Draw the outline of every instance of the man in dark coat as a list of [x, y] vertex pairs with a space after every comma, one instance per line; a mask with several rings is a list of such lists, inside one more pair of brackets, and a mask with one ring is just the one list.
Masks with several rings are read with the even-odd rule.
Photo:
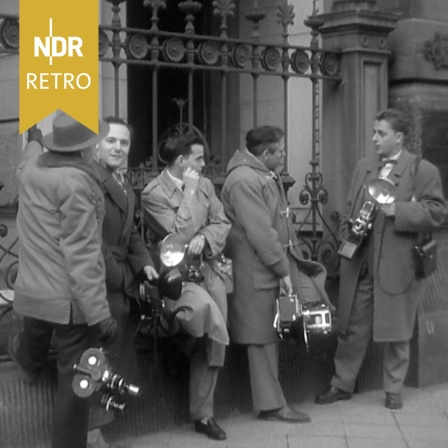
[[[112, 316], [116, 319], [118, 327], [118, 336], [113, 346], [108, 349], [108, 358], [114, 371], [124, 377], [127, 382], [138, 383], [138, 368], [136, 351], [133, 341], [134, 327], [129, 320], [130, 302], [137, 296], [139, 281], [156, 279], [158, 275], [154, 268], [152, 259], [140, 234], [134, 225], [135, 195], [124, 174], [126, 169], [132, 134], [131, 127], [122, 119], [115, 117], [107, 117], [104, 121], [109, 124], [109, 132], [98, 144], [93, 165], [99, 178], [99, 183], [104, 194], [105, 204], [105, 216], [102, 229], [103, 241], [102, 247], [106, 268], [106, 276], [107, 298]], [[89, 423], [88, 448], [105, 448], [109, 446], [105, 441], [99, 428], [113, 420], [113, 414], [98, 406], [93, 406], [91, 410]]]
[[253, 402], [254, 407], [260, 419], [298, 423], [311, 421], [308, 415], [293, 409], [287, 405], [278, 377], [278, 347], [279, 337], [273, 325], [276, 312], [276, 300], [282, 286], [288, 294], [295, 292], [301, 301], [329, 301], [324, 288], [326, 272], [323, 266], [318, 263], [304, 260], [294, 232], [290, 212], [281, 180], [277, 172], [283, 166], [285, 154], [283, 130], [272, 126], [263, 126], [249, 131], [246, 137], [247, 150], [237, 150], [229, 163], [221, 196], [226, 213], [232, 224], [227, 246], [232, 259], [235, 288], [234, 296], [229, 299], [229, 329], [231, 338], [235, 342], [247, 345]]
[[223, 366], [225, 358], [225, 348], [229, 341], [226, 325], [227, 313], [227, 300], [225, 284], [216, 267], [216, 260], [224, 248], [230, 225], [210, 180], [201, 175], [204, 165], [204, 142], [191, 131], [183, 135], [170, 137], [165, 145], [163, 156], [168, 165], [157, 178], [148, 184], [142, 195], [146, 223], [150, 241], [155, 244], [160, 241], [168, 234], [177, 234], [187, 247], [187, 257], [203, 258], [202, 270], [203, 279], [189, 279], [183, 283], [181, 297], [175, 302], [167, 300], [167, 307], [176, 314], [171, 327], [172, 332], [182, 331], [184, 346], [190, 356], [190, 377], [189, 390], [190, 414], [195, 423], [196, 432], [202, 433], [215, 440], [226, 440], [226, 433], [214, 420], [214, 393], [218, 376], [219, 368]]
[[411, 154], [404, 148], [403, 143], [408, 127], [408, 121], [401, 111], [390, 109], [377, 115], [374, 127], [375, 156], [360, 160], [356, 167], [351, 183], [342, 230], [342, 241], [346, 241], [349, 235], [349, 218], [357, 218], [365, 200], [372, 200], [366, 191], [366, 186], [371, 180], [379, 177], [389, 179], [396, 186], [396, 199], [394, 203], [381, 205], [374, 220], [372, 231], [352, 259], [341, 259], [338, 328], [340, 332], [334, 360], [335, 370], [330, 389], [315, 399], [317, 404], [326, 404], [350, 398], [372, 333], [374, 341], [384, 342], [383, 383], [386, 394], [385, 407], [399, 410], [402, 406], [401, 392], [409, 365], [410, 339], [412, 335], [417, 309], [420, 283], [415, 276], [415, 262], [412, 254], [420, 232], [430, 231], [443, 223], [446, 216], [446, 211], [439, 172], [435, 166], [423, 159], [417, 166], [416, 156]]
[[45, 154], [39, 141], [30, 141], [25, 149], [18, 168], [19, 190], [19, 207], [17, 219], [17, 227], [19, 238], [19, 269], [15, 287], [14, 311], [24, 316], [24, 329], [14, 340], [11, 353], [19, 368], [32, 381], [38, 373], [48, 349], [49, 339], [53, 333], [57, 353], [58, 387], [54, 408], [52, 448], [86, 448], [89, 406], [88, 401], [75, 395], [72, 386], [74, 374], [73, 365], [77, 363], [85, 350], [99, 344], [106, 348], [113, 342], [116, 332], [116, 322], [111, 316], [106, 296], [105, 271], [104, 260], [101, 249], [101, 227], [104, 214], [104, 199], [91, 163], [95, 146], [107, 133], [109, 126], [102, 121], [99, 125], [99, 136], [63, 112], [53, 120], [53, 132], [43, 137], [42, 143], [48, 150]]

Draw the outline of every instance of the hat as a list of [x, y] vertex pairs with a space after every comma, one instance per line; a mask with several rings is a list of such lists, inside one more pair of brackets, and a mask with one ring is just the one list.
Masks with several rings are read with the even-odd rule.
[[109, 133], [109, 124], [102, 121], [99, 122], [99, 133], [98, 135], [68, 115], [63, 112], [55, 118], [52, 125], [53, 132], [44, 136], [42, 140], [43, 146], [52, 151], [61, 152], [72, 152], [81, 150], [95, 145], [103, 139]]

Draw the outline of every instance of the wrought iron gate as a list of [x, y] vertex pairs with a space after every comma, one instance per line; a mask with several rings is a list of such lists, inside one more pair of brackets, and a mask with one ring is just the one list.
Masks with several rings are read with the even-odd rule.
[[[266, 42], [260, 35], [260, 26], [266, 15], [255, 0], [251, 9], [244, 14], [251, 32], [250, 39], [233, 38], [228, 35], [229, 25], [236, 15], [237, 7], [235, 0], [215, 0], [211, 3], [188, 0], [137, 0], [130, 2], [123, 0], [104, 0], [111, 4], [112, 16], [111, 23], [99, 25], [99, 55], [101, 63], [113, 66], [114, 101], [115, 115], [120, 114], [120, 67], [141, 67], [146, 72], [151, 94], [150, 152], [146, 155], [149, 162], [128, 168], [135, 190], [141, 190], [160, 169], [158, 154], [159, 145], [168, 131], [160, 131], [159, 96], [160, 77], [168, 70], [181, 70], [187, 80], [186, 98], [175, 98], [180, 110], [180, 121], [171, 125], [195, 128], [194, 102], [198, 95], [194, 80], [206, 73], [218, 87], [219, 125], [204, 139], [220, 137], [210, 152], [211, 174], [215, 182], [220, 184], [229, 157], [228, 136], [231, 130], [228, 122], [229, 80], [235, 76], [248, 76], [251, 84], [253, 126], [258, 126], [260, 110], [260, 78], [266, 76], [281, 79], [283, 94], [283, 126], [285, 133], [285, 147], [288, 148], [288, 111], [289, 89], [292, 78], [309, 78], [312, 92], [312, 146], [310, 154], [311, 171], [306, 175], [305, 186], [300, 195], [300, 203], [308, 209], [306, 216], [310, 223], [310, 235], [304, 242], [306, 251], [312, 259], [325, 258], [320, 229], [324, 222], [320, 210], [328, 197], [319, 168], [320, 160], [320, 81], [340, 82], [339, 67], [339, 53], [322, 50], [319, 45], [319, 29], [323, 24], [314, 0], [312, 13], [305, 22], [311, 32], [311, 43], [306, 47], [289, 44], [289, 28], [295, 20], [294, 7], [285, 0], [279, 0], [276, 5], [277, 23], [281, 32], [281, 42]], [[19, 52], [18, 37], [19, 18], [0, 14], [0, 53], [15, 53]], [[123, 7], [132, 8], [137, 2], [151, 13], [149, 22], [145, 28], [128, 27], [120, 21]], [[165, 9], [174, 4], [183, 15], [185, 25], [182, 32], [165, 31], [159, 28], [160, 17]], [[195, 27], [198, 15], [204, 6], [219, 20], [218, 35], [197, 34]], [[183, 118], [183, 108], [186, 104], [187, 110], [185, 124]], [[288, 182], [287, 171], [283, 179]]]

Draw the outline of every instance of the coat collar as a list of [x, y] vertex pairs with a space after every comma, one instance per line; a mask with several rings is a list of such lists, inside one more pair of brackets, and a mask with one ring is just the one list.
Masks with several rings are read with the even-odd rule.
[[128, 204], [129, 194], [129, 189], [127, 184], [126, 187], [128, 196], [126, 196], [118, 183], [114, 178], [111, 171], [103, 166], [102, 164], [97, 161], [93, 161], [93, 165], [97, 173], [100, 180], [100, 184], [105, 192], [109, 194], [114, 203], [126, 214], [128, 211], [129, 202]]
[[99, 183], [99, 179], [97, 171], [88, 163], [83, 159], [81, 154], [79, 151], [67, 153], [61, 153], [53, 151], [49, 151], [41, 154], [38, 159], [38, 166], [49, 168], [71, 167], [79, 169], [87, 173]]
[[[405, 169], [408, 165], [415, 157], [415, 156], [409, 153], [404, 147], [397, 161], [397, 164], [393, 167], [389, 177], [397, 178], [401, 178]], [[379, 173], [381, 166], [379, 158], [372, 158], [367, 168], [367, 171], [372, 173], [376, 176], [377, 173]]]
[[[182, 192], [178, 189], [168, 173], [168, 168], [165, 168], [159, 176], [159, 184], [165, 191], [170, 198], [176, 194], [183, 196]], [[201, 175], [199, 179], [199, 183], [198, 190], [206, 194], [208, 193], [206, 189], [205, 184]]]

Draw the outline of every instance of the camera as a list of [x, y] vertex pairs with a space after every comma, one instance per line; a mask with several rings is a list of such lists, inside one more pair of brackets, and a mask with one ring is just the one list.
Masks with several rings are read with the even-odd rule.
[[309, 302], [302, 304], [299, 301], [296, 294], [290, 295], [281, 295], [277, 298], [276, 303], [277, 310], [273, 325], [280, 337], [287, 335], [297, 342], [304, 342], [308, 350], [309, 347], [309, 336], [317, 334], [326, 335], [332, 331], [332, 323], [331, 312], [328, 306], [321, 302]]
[[138, 386], [126, 382], [122, 376], [113, 372], [110, 367], [102, 350], [97, 348], [90, 348], [83, 353], [79, 362], [73, 366], [74, 371], [76, 372], [72, 383], [72, 387], [76, 395], [81, 398], [86, 398], [97, 392], [102, 393], [101, 404], [107, 411], [116, 410], [124, 411], [127, 404], [118, 398], [126, 394], [133, 396], [138, 396], [140, 391]]
[[390, 204], [395, 201], [395, 186], [389, 179], [383, 179], [377, 178], [370, 181], [365, 188], [373, 200], [369, 200], [365, 201], [360, 210], [357, 217], [349, 219], [349, 235], [347, 239], [342, 242], [339, 248], [338, 253], [341, 257], [352, 260], [359, 248], [369, 235], [373, 225], [377, 210], [377, 205]]
[[356, 219], [349, 219], [349, 235], [347, 239], [341, 243], [338, 252], [339, 255], [347, 259], [351, 260], [369, 233], [372, 228], [376, 210], [376, 205], [370, 201], [365, 201]]

